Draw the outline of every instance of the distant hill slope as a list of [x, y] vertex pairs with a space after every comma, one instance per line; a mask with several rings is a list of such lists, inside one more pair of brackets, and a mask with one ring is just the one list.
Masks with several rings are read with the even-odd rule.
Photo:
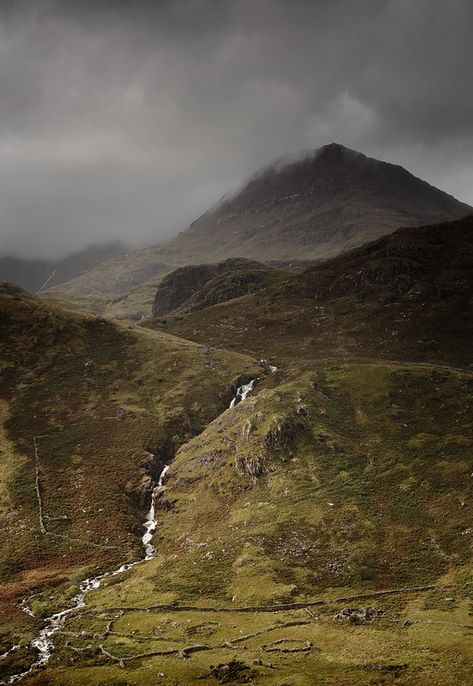
[[28, 290], [37, 291], [46, 287], [50, 288], [55, 285], [69, 280], [97, 265], [104, 260], [126, 253], [127, 246], [119, 241], [113, 241], [107, 243], [92, 245], [80, 251], [58, 260], [20, 258], [11, 256], [0, 256], [0, 280], [11, 281], [18, 283]]
[[473, 208], [417, 178], [401, 167], [376, 160], [337, 144], [331, 144], [292, 160], [286, 159], [258, 171], [238, 191], [223, 198], [176, 238], [162, 245], [118, 256], [55, 288], [67, 293], [112, 298], [126, 295], [150, 279], [183, 265], [216, 262], [231, 257], [243, 257], [265, 261], [281, 261], [316, 260], [332, 256], [391, 232], [400, 226], [412, 226], [456, 219], [473, 212]]
[[295, 348], [301, 357], [344, 355], [381, 356], [397, 359], [447, 361], [453, 364], [473, 365], [473, 217], [468, 217], [455, 222], [416, 228], [403, 228], [390, 235], [309, 269], [257, 294], [188, 314], [176, 320], [156, 321], [155, 325], [175, 334], [209, 344], [237, 348], [265, 356], [274, 355], [293, 356]]
[[90, 294], [83, 294], [63, 291], [59, 288], [41, 292], [41, 297], [62, 307], [76, 311], [80, 311], [102, 316], [106, 318], [131, 322], [138, 321], [151, 317], [153, 304], [159, 284], [169, 271], [159, 273], [135, 287], [128, 292], [112, 297], [107, 297]]
[[332, 256], [390, 232], [400, 226], [411, 226], [461, 218], [473, 209], [409, 173], [402, 167], [377, 160], [338, 144], [333, 143], [293, 160], [283, 160], [259, 171], [237, 192], [224, 198], [191, 225], [189, 229], [162, 247], [167, 261], [193, 257], [193, 262], [239, 255], [255, 259], [306, 259]]
[[108, 299], [130, 294], [133, 290], [154, 277], [167, 273], [173, 269], [176, 265], [163, 263], [160, 248], [155, 247], [138, 250], [115, 256], [102, 262], [94, 268], [82, 272], [77, 276], [50, 289], [51, 292], [57, 292], [83, 295], [98, 296]]

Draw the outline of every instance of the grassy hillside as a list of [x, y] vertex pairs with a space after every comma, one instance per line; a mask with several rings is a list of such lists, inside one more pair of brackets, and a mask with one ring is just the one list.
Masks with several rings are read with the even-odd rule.
[[[473, 670], [471, 525], [473, 485], [469, 456], [473, 443], [473, 374], [421, 366], [364, 362], [318, 365], [301, 375], [272, 374], [246, 401], [229, 410], [178, 451], [159, 499], [158, 557], [89, 594], [89, 609], [76, 614], [57, 641], [57, 650], [46, 672], [48, 684], [191, 684], [198, 683], [313, 684], [468, 684]], [[346, 606], [354, 610], [353, 615], [341, 612]]]
[[449, 364], [467, 366], [473, 363], [473, 219], [469, 217], [455, 222], [413, 229], [401, 229], [389, 236], [311, 268], [257, 294], [239, 298], [202, 310], [147, 324], [189, 339], [252, 353], [262, 357], [310, 362], [321, 357], [378, 357], [407, 360], [444, 361]]
[[[103, 569], [141, 556], [142, 521], [150, 501], [150, 489], [159, 471], [181, 443], [189, 439], [227, 406], [239, 378], [254, 376], [261, 368], [244, 356], [219, 352], [160, 334], [120, 327], [101, 319], [76, 315], [54, 308], [16, 287], [4, 283], [0, 290], [0, 338], [1, 476], [0, 515], [3, 539], [0, 556], [2, 644], [8, 647], [17, 635], [27, 636], [38, 623], [15, 608], [19, 599], [47, 585], [54, 586], [71, 578], [70, 584], [45, 604], [60, 605], [90, 569]], [[45, 597], [38, 597], [38, 612]], [[44, 522], [39, 519], [41, 505]]]
[[[5, 576], [4, 649], [38, 631], [40, 614], [66, 606], [75, 580], [89, 570], [139, 556], [140, 525], [150, 479], [164, 462], [172, 464], [158, 495], [157, 557], [108, 580], [86, 596], [86, 607], [74, 612], [55, 636], [55, 650], [45, 670], [31, 673], [24, 682], [38, 686], [136, 686], [247, 683], [276, 686], [328, 685], [333, 686], [469, 686], [473, 672], [473, 530], [473, 374], [471, 353], [473, 272], [472, 219], [397, 233], [248, 296], [153, 322], [154, 326], [198, 341], [194, 344], [159, 331], [122, 327], [96, 318], [67, 314], [20, 292], [2, 296], [9, 326], [1, 326], [4, 355], [4, 472], [8, 487], [0, 494], [10, 538], [10, 559], [24, 565]], [[72, 518], [47, 520], [51, 533], [65, 534], [76, 541], [40, 535], [34, 478], [36, 442], [45, 513]], [[253, 392], [242, 402], [228, 409], [232, 383], [258, 377]], [[35, 589], [39, 591], [32, 603], [36, 619], [14, 610], [11, 600]], [[0, 663], [7, 675], [29, 660], [31, 651], [21, 648]], [[276, 371], [241, 354], [246, 350], [277, 365]], [[78, 539], [101, 545], [117, 544], [120, 550], [80, 546]], [[215, 345], [240, 352], [218, 352]]]
[[156, 246], [149, 248], [127, 252], [126, 254], [114, 257], [103, 261], [95, 268], [87, 270], [51, 289], [51, 292], [88, 296], [96, 296], [106, 299], [111, 299], [125, 295], [152, 278], [168, 272], [174, 267], [174, 263], [165, 263], [161, 257], [161, 249]]

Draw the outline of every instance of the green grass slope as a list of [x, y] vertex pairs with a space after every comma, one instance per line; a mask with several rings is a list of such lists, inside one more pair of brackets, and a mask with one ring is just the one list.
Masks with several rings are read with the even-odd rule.
[[[57, 640], [57, 649], [45, 674], [30, 682], [60, 685], [240, 683], [304, 685], [403, 684], [469, 684], [473, 673], [472, 622], [473, 583], [472, 550], [473, 481], [471, 474], [473, 374], [417, 365], [360, 362], [319, 365], [301, 375], [276, 373], [265, 380], [246, 401], [227, 411], [179, 449], [159, 498], [158, 557], [90, 594], [88, 610], [77, 613]], [[347, 606], [356, 611], [352, 620], [337, 615]]]
[[[0, 411], [1, 415], [0, 450], [0, 514], [2, 537], [0, 557], [2, 645], [7, 648], [20, 636], [30, 635], [37, 623], [15, 607], [21, 597], [71, 579], [69, 586], [37, 597], [38, 612], [44, 607], [57, 607], [77, 588], [77, 581], [93, 569], [106, 569], [141, 556], [142, 521], [149, 506], [149, 489], [165, 462], [171, 459], [177, 447], [198, 432], [228, 404], [238, 379], [254, 376], [261, 368], [245, 356], [220, 352], [167, 336], [118, 326], [101, 319], [77, 315], [55, 308], [9, 283], [0, 286]], [[41, 504], [46, 535], [41, 529], [39, 506]]]
[[[281, 686], [329, 685], [334, 686], [468, 686], [473, 675], [473, 527], [473, 374], [471, 352], [473, 265], [471, 218], [450, 224], [404, 230], [258, 292], [152, 324], [196, 341], [192, 343], [155, 331], [120, 328], [99, 320], [67, 315], [71, 326], [79, 327], [73, 357], [85, 362], [97, 348], [95, 383], [110, 370], [95, 336], [89, 346], [88, 324], [133, 339], [121, 347], [113, 337], [113, 357], [118, 373], [87, 398], [95, 419], [103, 402], [111, 417], [111, 389], [118, 383], [126, 424], [123, 434], [108, 439], [115, 455], [121, 440], [133, 441], [142, 412], [162, 382], [160, 402], [153, 406], [154, 427], [171, 439], [173, 459], [158, 499], [157, 557], [109, 580], [87, 596], [87, 606], [72, 615], [55, 637], [55, 650], [46, 670], [31, 673], [26, 683], [42, 686], [137, 686], [242, 683]], [[29, 408], [28, 426], [9, 398], [4, 408], [21, 423], [17, 433], [6, 421], [5, 441], [17, 451], [16, 469], [32, 468], [31, 436], [58, 437], [57, 422], [74, 432], [74, 421], [51, 414], [51, 402], [40, 411], [48, 431], [36, 427], [38, 388], [21, 408]], [[103, 489], [111, 470], [103, 435], [88, 456], [98, 455], [107, 472], [89, 472], [86, 490]], [[229, 386], [238, 377], [259, 377], [252, 395], [228, 410]], [[115, 506], [123, 519], [115, 525], [118, 540], [131, 530], [135, 547], [141, 531], [135, 511]], [[168, 352], [147, 386], [129, 370], [155, 364], [153, 335]], [[65, 583], [37, 596], [37, 610], [63, 605], [69, 586]], [[121, 479], [135, 503], [140, 488], [129, 472]], [[243, 351], [274, 362], [280, 368], [270, 374], [268, 363], [256, 367]], [[15, 384], [15, 394], [27, 393], [29, 373]], [[62, 484], [56, 468], [47, 473], [56, 493]], [[62, 386], [60, 364], [49, 382]], [[34, 492], [30, 487], [30, 517], [36, 516]], [[40, 454], [49, 455], [54, 443], [40, 444]], [[82, 405], [81, 426], [90, 426]], [[214, 345], [240, 352], [215, 352]], [[21, 451], [16, 447], [23, 436], [29, 437]], [[87, 438], [74, 439], [75, 452]], [[55, 334], [44, 326], [45, 341]], [[11, 628], [4, 645], [15, 639]], [[83, 383], [73, 376], [75, 390]], [[6, 348], [16, 354], [12, 340]]]

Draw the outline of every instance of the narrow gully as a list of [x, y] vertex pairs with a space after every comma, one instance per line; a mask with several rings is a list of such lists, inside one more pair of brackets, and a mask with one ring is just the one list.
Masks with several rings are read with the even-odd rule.
[[[162, 487], [164, 478], [170, 466], [166, 464], [160, 473], [157, 486], [153, 489], [150, 508], [143, 524], [145, 531], [141, 539], [144, 550], [144, 557], [131, 563], [126, 563], [111, 571], [92, 577], [88, 578], [81, 582], [78, 593], [73, 597], [69, 607], [46, 618], [43, 627], [38, 635], [28, 646], [37, 651], [38, 655], [27, 670], [10, 676], [6, 681], [0, 681], [1, 685], [12, 684], [19, 681], [35, 670], [46, 667], [54, 649], [53, 635], [60, 631], [66, 620], [75, 610], [85, 607], [85, 599], [89, 591], [98, 589], [101, 585], [103, 580], [122, 574], [137, 565], [150, 560], [156, 556], [156, 547], [152, 544], [152, 539], [157, 527], [156, 500], [158, 489]], [[233, 408], [236, 404], [245, 400], [248, 395], [254, 388], [255, 379], [252, 379], [248, 384], [244, 384], [237, 389], [235, 396], [228, 407]], [[27, 600], [23, 600], [18, 606], [28, 615], [34, 616]], [[18, 643], [0, 656], [0, 661], [23, 646]]]

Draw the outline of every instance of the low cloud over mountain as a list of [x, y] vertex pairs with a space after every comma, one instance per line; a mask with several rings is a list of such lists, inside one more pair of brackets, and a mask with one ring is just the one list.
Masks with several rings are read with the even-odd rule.
[[54, 258], [98, 240], [121, 239], [152, 245], [173, 235], [256, 168], [289, 151], [319, 147], [333, 139], [377, 157], [401, 163], [416, 174], [465, 201], [473, 202], [470, 161], [473, 148], [473, 90], [469, 56], [473, 9], [466, 0], [446, 3], [402, 0], [321, 2], [270, 0], [103, 1], [12, 0], [1, 4], [0, 18], [0, 252]]

